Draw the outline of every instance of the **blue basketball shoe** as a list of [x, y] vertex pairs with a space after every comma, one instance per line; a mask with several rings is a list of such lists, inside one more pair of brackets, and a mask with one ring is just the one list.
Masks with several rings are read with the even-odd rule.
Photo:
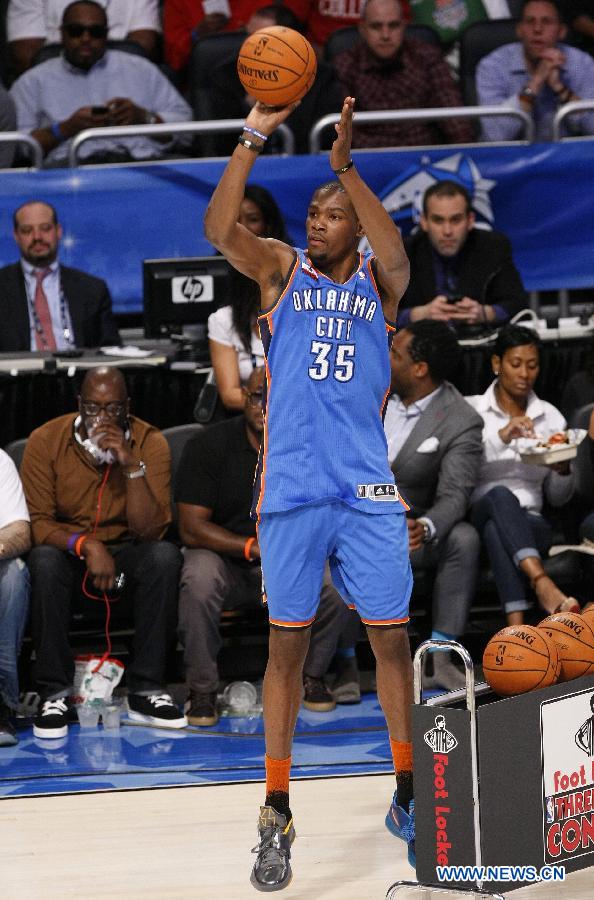
[[415, 816], [414, 799], [410, 801], [408, 813], [398, 804], [397, 793], [395, 790], [390, 808], [386, 816], [385, 823], [387, 828], [392, 834], [406, 842], [408, 846], [408, 860], [410, 865], [416, 869], [415, 836]]

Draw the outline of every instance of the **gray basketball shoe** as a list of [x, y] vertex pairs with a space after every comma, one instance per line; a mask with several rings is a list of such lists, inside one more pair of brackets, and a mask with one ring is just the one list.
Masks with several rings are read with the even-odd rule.
[[287, 822], [286, 816], [280, 814], [273, 808], [269, 806], [261, 806], [258, 827], [260, 843], [251, 850], [258, 855], [251, 874], [250, 881], [257, 890], [267, 892], [282, 890], [290, 883], [292, 876], [290, 861], [290, 848], [296, 836], [292, 818]]

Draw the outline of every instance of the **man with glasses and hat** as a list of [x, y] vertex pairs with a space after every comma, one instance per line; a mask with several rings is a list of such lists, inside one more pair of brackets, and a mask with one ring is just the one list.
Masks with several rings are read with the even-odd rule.
[[[125, 52], [107, 49], [108, 22], [105, 9], [93, 0], [78, 0], [65, 8], [61, 28], [63, 52], [60, 56], [46, 61], [25, 72], [13, 85], [10, 92], [16, 104], [18, 130], [32, 135], [41, 145], [46, 155], [45, 164], [49, 166], [67, 165], [69, 147], [73, 137], [88, 128], [190, 121], [192, 116], [190, 107], [156, 66], [144, 58]], [[173, 148], [173, 143], [161, 143], [147, 135], [88, 142], [81, 148], [80, 158], [87, 162], [120, 162], [162, 158], [165, 152]]]
[[[190, 701], [187, 717], [190, 725], [213, 726], [218, 720], [216, 701], [219, 682], [217, 656], [221, 646], [220, 619], [222, 610], [257, 607], [263, 598], [260, 552], [255, 523], [250, 517], [254, 477], [263, 430], [262, 402], [265, 369], [255, 367], [244, 389], [244, 415], [223, 421], [201, 432], [186, 444], [176, 480], [175, 495], [179, 517], [179, 530], [184, 546], [184, 562], [180, 584], [179, 636], [184, 648], [184, 661]], [[337, 705], [322, 677], [332, 661], [342, 630], [351, 627], [347, 608], [333, 586], [327, 569], [321, 586], [320, 603], [304, 668], [304, 707], [313, 712], [329, 712]]]
[[162, 539], [171, 522], [170, 485], [170, 455], [167, 441], [156, 428], [129, 414], [129, 401], [125, 381], [119, 369], [104, 367], [89, 370], [82, 383], [77, 414], [71, 413], [49, 421], [31, 434], [24, 453], [21, 475], [31, 519], [34, 546], [28, 558], [31, 581], [31, 609], [33, 641], [36, 658], [36, 680], [41, 700], [33, 735], [42, 738], [60, 738], [66, 736], [69, 718], [68, 698], [72, 693], [75, 660], [67, 637], [72, 610], [102, 603], [118, 584], [121, 603], [131, 608], [134, 622], [133, 658], [127, 670], [129, 718], [146, 724], [174, 728], [183, 727], [187, 722], [165, 689], [165, 659], [175, 633], [179, 573], [182, 560], [178, 548]]

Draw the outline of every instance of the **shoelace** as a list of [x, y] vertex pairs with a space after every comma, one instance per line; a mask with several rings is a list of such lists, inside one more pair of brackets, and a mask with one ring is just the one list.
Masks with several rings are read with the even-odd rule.
[[400, 823], [396, 809], [393, 809], [393, 816], [401, 832], [403, 839], [409, 844], [415, 837], [414, 810], [414, 800], [411, 800], [409, 807], [409, 814], [408, 812], [409, 821], [405, 823]]
[[169, 695], [165, 694], [159, 695], [152, 695], [147, 698], [150, 703], [157, 708], [163, 706], [173, 706], [173, 700]]
[[65, 700], [61, 698], [58, 699], [44, 702], [42, 710], [42, 716], [51, 715], [58, 713], [67, 713], [67, 706]]
[[283, 854], [288, 852], [281, 847], [280, 825], [265, 830], [262, 836], [259, 844], [252, 848], [251, 852], [261, 855], [262, 862], [269, 866], [274, 866], [284, 862]]

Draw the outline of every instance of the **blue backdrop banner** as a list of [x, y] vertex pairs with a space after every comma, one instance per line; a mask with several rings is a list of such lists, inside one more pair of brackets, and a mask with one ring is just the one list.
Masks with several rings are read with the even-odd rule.
[[[503, 230], [512, 241], [516, 261], [528, 290], [594, 287], [594, 140], [555, 144], [522, 146], [483, 146], [409, 151], [356, 153], [356, 164], [362, 176], [383, 201], [405, 234], [416, 226], [421, 195], [437, 179], [454, 178], [470, 189], [479, 226]], [[142, 309], [142, 260], [152, 258], [212, 255], [213, 249], [204, 237], [202, 221], [208, 200], [224, 167], [224, 161], [193, 161], [176, 164], [164, 163], [138, 166], [0, 173], [0, 265], [4, 265], [18, 258], [12, 238], [12, 213], [20, 203], [36, 197], [54, 204], [64, 229], [61, 261], [107, 279], [117, 312], [136, 312]], [[258, 158], [249, 181], [266, 186], [277, 199], [295, 243], [303, 244], [306, 207], [315, 187], [332, 177], [326, 155]]]

